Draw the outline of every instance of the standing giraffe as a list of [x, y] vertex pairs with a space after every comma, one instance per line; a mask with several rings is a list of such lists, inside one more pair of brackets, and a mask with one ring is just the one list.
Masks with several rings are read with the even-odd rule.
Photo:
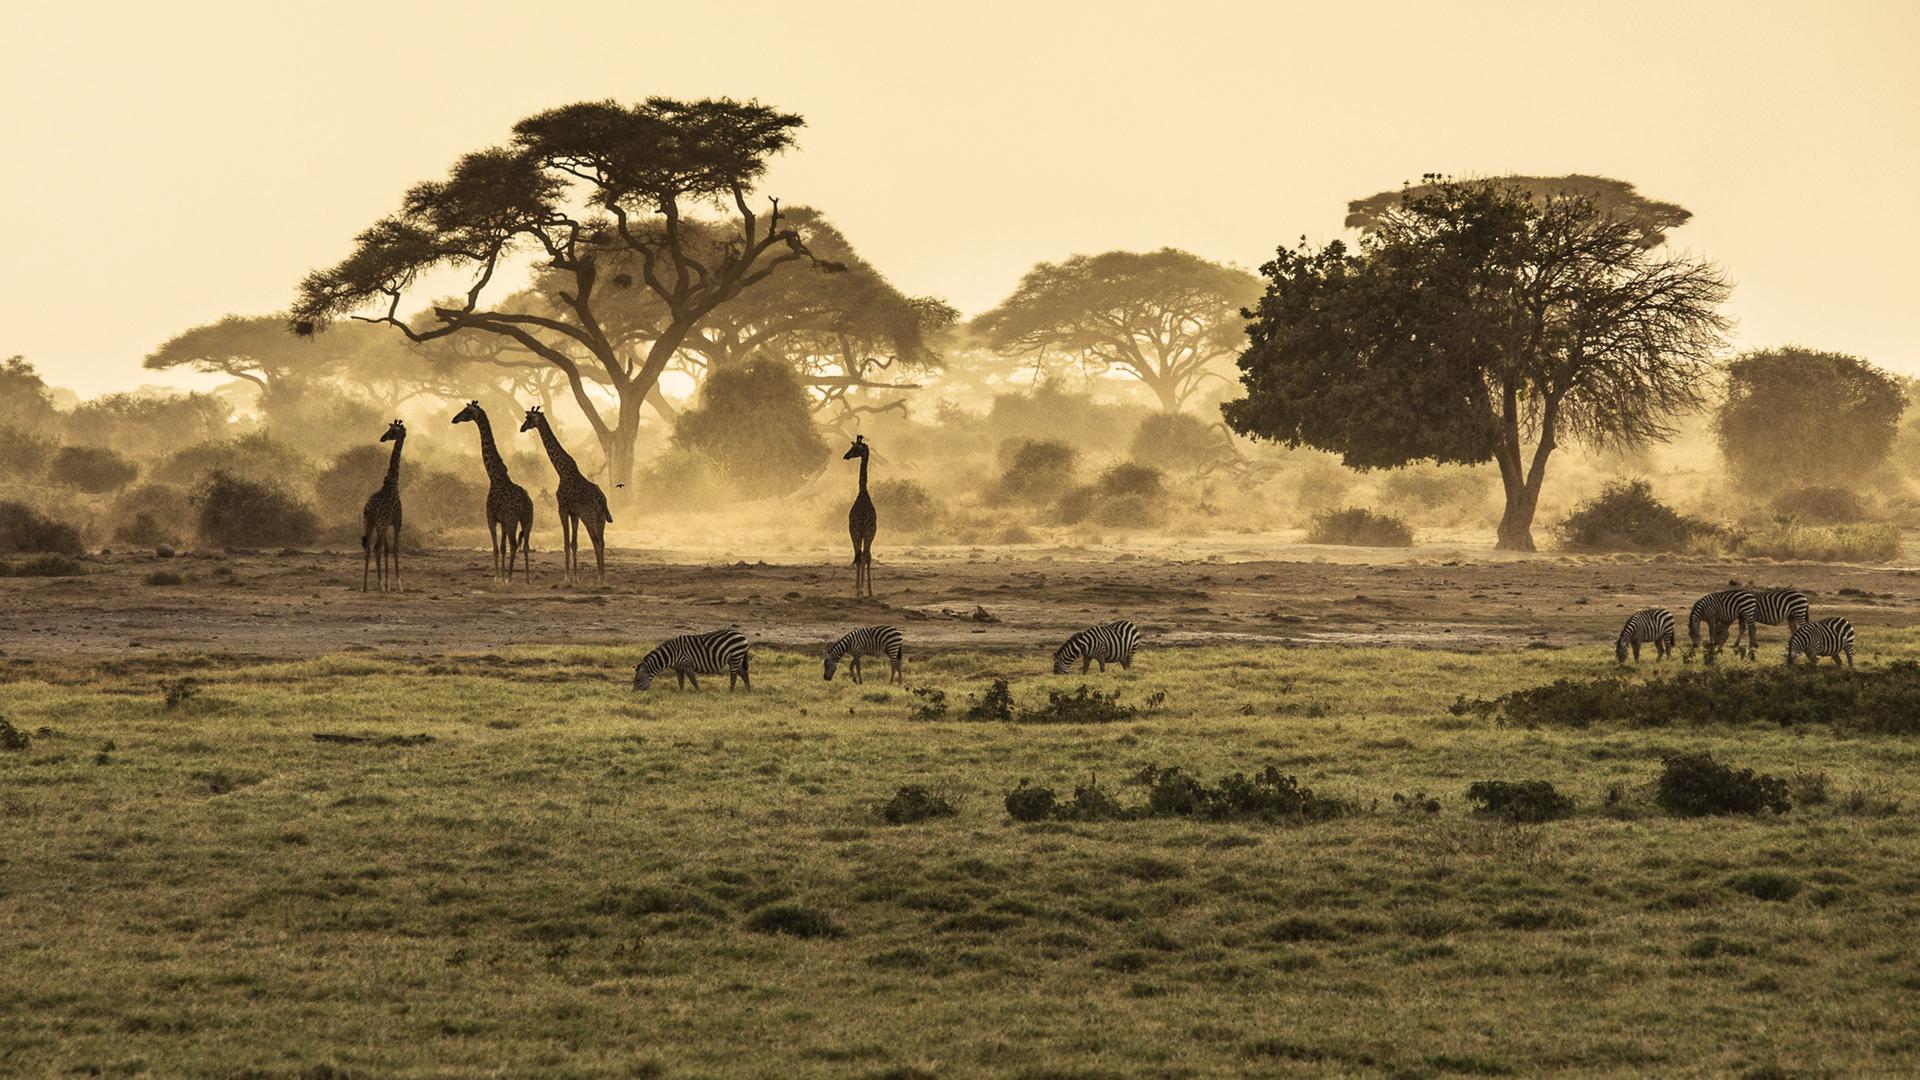
[[856, 574], [856, 597], [873, 595], [871, 577], [871, 547], [877, 531], [877, 515], [868, 490], [868, 468], [870, 449], [863, 436], [857, 435], [854, 443], [842, 460], [860, 459], [859, 492], [849, 512], [849, 527], [853, 550], [853, 563]]
[[604, 526], [612, 521], [605, 495], [600, 488], [582, 474], [574, 460], [553, 434], [548, 421], [539, 406], [528, 409], [520, 431], [536, 430], [554, 467], [557, 477], [556, 501], [562, 529], [564, 569], [568, 580], [577, 579], [579, 556], [579, 530], [583, 523], [595, 548], [598, 580], [604, 582]]
[[530, 537], [533, 518], [533, 503], [525, 489], [511, 480], [508, 468], [496, 446], [488, 417], [477, 401], [472, 401], [453, 419], [452, 423], [473, 422], [479, 431], [482, 457], [489, 481], [485, 510], [493, 550], [494, 578], [511, 580], [517, 555], [524, 550], [526, 581], [531, 582], [531, 548]]
[[402, 422], [395, 418], [379, 441], [393, 443], [389, 464], [382, 486], [370, 496], [363, 510], [363, 592], [368, 591], [369, 566], [378, 559], [376, 574], [380, 591], [389, 591], [389, 555], [391, 559], [392, 591], [401, 591], [399, 554], [402, 511], [399, 489], [400, 462], [406, 431]]

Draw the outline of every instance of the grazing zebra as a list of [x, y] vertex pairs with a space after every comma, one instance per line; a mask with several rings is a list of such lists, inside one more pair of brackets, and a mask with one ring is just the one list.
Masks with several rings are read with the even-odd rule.
[[1625, 664], [1630, 648], [1634, 660], [1638, 662], [1641, 643], [1653, 643], [1658, 660], [1667, 659], [1675, 648], [1675, 619], [1670, 611], [1660, 608], [1651, 608], [1636, 612], [1628, 618], [1616, 643], [1616, 660]]
[[903, 666], [904, 638], [900, 630], [890, 624], [854, 629], [830, 645], [825, 655], [824, 674], [825, 681], [831, 681], [841, 660], [847, 658], [849, 671], [854, 683], [862, 683], [861, 659], [863, 655], [884, 655], [890, 663], [889, 683], [897, 682], [904, 683]]
[[672, 670], [678, 678], [680, 688], [684, 689], [689, 681], [698, 689], [697, 674], [717, 675], [725, 671], [729, 676], [729, 689], [733, 690], [736, 681], [750, 691], [749, 648], [746, 637], [736, 629], [729, 628], [708, 633], [678, 636], [663, 642], [651, 651], [637, 664], [634, 673], [633, 690], [646, 691], [656, 676], [665, 670]]
[[1812, 665], [1817, 666], [1819, 657], [1830, 656], [1838, 667], [1844, 654], [1847, 668], [1853, 667], [1854, 628], [1848, 619], [1836, 616], [1817, 621], [1803, 622], [1791, 633], [1787, 649], [1786, 663], [1792, 666], [1797, 655], [1804, 655]]
[[1733, 638], [1736, 655], [1749, 655], [1743, 645], [1743, 637], [1751, 639], [1755, 636], [1754, 626], [1756, 617], [1757, 599], [1751, 589], [1735, 588], [1707, 594], [1694, 603], [1688, 617], [1690, 644], [1686, 659], [1690, 660], [1701, 644], [1701, 624], [1705, 623], [1710, 631], [1707, 656], [1709, 662], [1726, 641], [1728, 626], [1738, 626]]
[[1140, 639], [1135, 623], [1124, 619], [1087, 628], [1071, 636], [1054, 654], [1053, 673], [1057, 675], [1068, 674], [1074, 661], [1081, 661], [1083, 675], [1092, 663], [1098, 662], [1103, 673], [1107, 662], [1118, 662], [1123, 669], [1129, 669]]
[[[1773, 625], [1786, 624], [1789, 634], [1799, 626], [1809, 620], [1809, 600], [1803, 592], [1789, 588], [1755, 590], [1756, 606], [1755, 620], [1760, 624]], [[1753, 642], [1753, 648], [1757, 649], [1757, 637]]]

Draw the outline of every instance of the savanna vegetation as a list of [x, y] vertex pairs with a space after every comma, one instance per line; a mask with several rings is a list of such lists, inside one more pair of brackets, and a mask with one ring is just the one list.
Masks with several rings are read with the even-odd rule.
[[[348, 654], [305, 660], [13, 661], [6, 670], [0, 801], [12, 838], [0, 854], [0, 901], [15, 948], [0, 970], [0, 1069], [17, 1073], [399, 1075], [498, 1070], [524, 1075], [1177, 1075], [1900, 1074], [1920, 1068], [1906, 932], [1916, 880], [1911, 727], [1798, 725], [1731, 713], [1688, 715], [1688, 677], [1618, 675], [1577, 724], [1454, 705], [1592, 676], [1604, 657], [1593, 649], [1475, 655], [1397, 650], [1156, 649], [1127, 673], [1054, 680], [1032, 656], [952, 650], [913, 658], [908, 691], [820, 682], [817, 659], [761, 649], [753, 694], [629, 692], [630, 648], [588, 646], [418, 658]], [[1886, 632], [1861, 673], [1909, 695], [1920, 637]], [[929, 690], [978, 703], [1004, 678], [1007, 719], [909, 718]], [[1114, 699], [1122, 714], [1093, 723], [1017, 723], [1072, 697]], [[1780, 672], [1809, 695], [1844, 692], [1844, 673]], [[1677, 711], [1669, 723], [1637, 720], [1657, 691]]]

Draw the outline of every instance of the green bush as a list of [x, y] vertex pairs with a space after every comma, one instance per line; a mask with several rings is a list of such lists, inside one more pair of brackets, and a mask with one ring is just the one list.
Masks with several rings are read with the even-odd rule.
[[1017, 821], [1030, 822], [1044, 820], [1052, 816], [1057, 804], [1056, 798], [1051, 788], [1030, 786], [1024, 778], [1015, 789], [1006, 795], [1004, 805], [1010, 817]]
[[217, 470], [209, 475], [193, 497], [198, 507], [198, 532], [202, 542], [233, 547], [279, 546], [309, 542], [319, 531], [319, 522], [311, 509], [272, 484], [248, 481]]
[[1869, 517], [1869, 509], [1865, 500], [1853, 490], [1835, 486], [1810, 486], [1791, 490], [1776, 497], [1770, 505], [1775, 514], [1816, 524], [1843, 524], [1857, 522]]
[[1014, 717], [1016, 722], [1034, 724], [1074, 724], [1105, 723], [1130, 720], [1137, 714], [1133, 706], [1120, 706], [1117, 702], [1119, 691], [1100, 693], [1083, 684], [1070, 694], [1055, 690], [1048, 690], [1048, 704], [1032, 709], [1021, 709]]
[[1325, 511], [1314, 516], [1306, 538], [1309, 543], [1357, 546], [1388, 547], [1410, 547], [1414, 541], [1413, 530], [1400, 518], [1358, 507], [1349, 507], [1344, 509]]
[[1476, 781], [1467, 789], [1467, 799], [1479, 804], [1478, 812], [1519, 822], [1536, 823], [1569, 816], [1574, 808], [1573, 800], [1557, 791], [1551, 783], [1543, 780], [1503, 781]]
[[46, 552], [73, 555], [79, 554], [83, 549], [79, 532], [74, 527], [45, 517], [23, 502], [0, 502], [0, 553], [23, 552]]
[[1670, 813], [1680, 816], [1701, 816], [1735, 814], [1755, 815], [1765, 811], [1783, 813], [1792, 808], [1787, 796], [1787, 780], [1767, 774], [1757, 774], [1751, 769], [1736, 769], [1714, 761], [1709, 752], [1675, 754], [1664, 759], [1663, 771], [1657, 782], [1655, 802]]
[[1696, 538], [1716, 531], [1711, 524], [1679, 514], [1653, 497], [1650, 484], [1645, 479], [1609, 483], [1598, 496], [1582, 504], [1554, 529], [1565, 548], [1581, 551], [1616, 551], [1669, 552], [1685, 550]]
[[1188, 413], [1156, 413], [1142, 419], [1131, 439], [1129, 453], [1133, 461], [1151, 464], [1167, 470], [1192, 472], [1233, 459], [1232, 440], [1218, 423], [1209, 423]]
[[137, 477], [139, 470], [134, 462], [110, 449], [87, 446], [65, 446], [54, 455], [47, 472], [49, 481], [92, 494], [101, 494], [123, 488]]
[[963, 718], [971, 722], [1011, 722], [1014, 718], [1013, 706], [1014, 702], [1008, 682], [1003, 679], [995, 679], [981, 697], [969, 696], [969, 706]]
[[1345, 800], [1321, 796], [1299, 784], [1295, 777], [1281, 774], [1276, 767], [1268, 766], [1251, 776], [1236, 772], [1209, 786], [1174, 768], [1162, 769], [1148, 764], [1135, 778], [1149, 787], [1146, 814], [1160, 816], [1200, 817], [1215, 821], [1250, 818], [1266, 820], [1295, 819], [1323, 820], [1352, 812], [1353, 806]]
[[1462, 699], [1450, 709], [1457, 715], [1497, 716], [1504, 722], [1524, 726], [1561, 726], [1584, 728], [1594, 724], [1618, 724], [1631, 727], [1766, 722], [1787, 726], [1825, 724], [1841, 730], [1866, 734], [1920, 735], [1920, 662], [1899, 660], [1877, 668], [1856, 670], [1743, 667], [1687, 671], [1644, 681], [1619, 678], [1567, 679], [1503, 695], [1492, 701]]

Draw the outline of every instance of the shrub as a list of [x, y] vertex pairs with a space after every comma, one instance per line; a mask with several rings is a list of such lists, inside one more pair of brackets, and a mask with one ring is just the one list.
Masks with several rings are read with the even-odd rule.
[[5, 717], [0, 717], [0, 751], [25, 751], [31, 746], [31, 738], [26, 732], [16, 729]]
[[1479, 812], [1506, 818], [1517, 822], [1536, 823], [1569, 816], [1575, 805], [1571, 798], [1559, 793], [1550, 782], [1539, 780], [1520, 781], [1483, 781], [1470, 784], [1466, 798], [1479, 804]]
[[257, 484], [284, 485], [298, 489], [308, 486], [314, 474], [313, 465], [300, 451], [260, 431], [234, 439], [207, 441], [187, 447], [166, 458], [153, 470], [150, 478], [155, 481], [190, 488], [200, 486], [215, 472]]
[[682, 447], [670, 447], [648, 465], [638, 478], [638, 485], [661, 507], [682, 510], [700, 510], [720, 508], [731, 504], [736, 498], [736, 494], [719, 464], [702, 452]]
[[44, 554], [16, 563], [0, 563], [0, 576], [27, 577], [59, 577], [84, 576], [87, 572], [85, 566], [72, 557], [60, 554]]
[[1048, 690], [1048, 703], [1038, 708], [1020, 710], [1014, 718], [1019, 723], [1076, 724], [1107, 723], [1132, 719], [1136, 714], [1135, 707], [1117, 705], [1118, 691], [1100, 693], [1083, 684], [1070, 694], [1055, 690]]
[[941, 507], [921, 484], [912, 480], [887, 480], [872, 484], [871, 495], [879, 518], [891, 527], [909, 531], [917, 531], [931, 528], [937, 524], [942, 514]]
[[45, 552], [74, 555], [83, 550], [79, 532], [72, 526], [46, 518], [23, 502], [0, 502], [0, 553], [17, 552]]
[[1716, 531], [1710, 524], [1679, 514], [1653, 497], [1650, 484], [1645, 479], [1609, 483], [1599, 495], [1581, 505], [1554, 529], [1565, 548], [1586, 551], [1644, 551], [1667, 552], [1684, 550], [1696, 537]]
[[1861, 496], [1846, 488], [1830, 486], [1810, 486], [1791, 490], [1776, 497], [1770, 505], [1775, 514], [1819, 524], [1851, 523], [1860, 521], [1869, 516], [1867, 504]]
[[1412, 529], [1400, 518], [1358, 507], [1349, 507], [1335, 511], [1325, 511], [1314, 516], [1306, 538], [1309, 543], [1382, 547], [1410, 547], [1414, 539]]
[[969, 696], [970, 703], [964, 717], [968, 722], [1010, 722], [1014, 719], [1012, 694], [1006, 679], [996, 679], [980, 697]]
[[1899, 557], [1901, 550], [1900, 528], [1892, 524], [1867, 524], [1808, 526], [1786, 521], [1734, 536], [1730, 546], [1736, 554], [1750, 557], [1823, 562], [1887, 562]]
[[1106, 469], [1093, 484], [1073, 488], [1062, 496], [1055, 508], [1056, 517], [1063, 523], [1072, 524], [1090, 520], [1095, 523], [1113, 527], [1152, 527], [1165, 523], [1167, 513], [1164, 474], [1158, 468], [1130, 463], [1122, 463]]
[[935, 688], [920, 687], [912, 690], [913, 696], [918, 699], [910, 712], [909, 719], [913, 721], [934, 721], [946, 719], [948, 708], [945, 691]]
[[1055, 440], [1019, 440], [1001, 444], [1000, 453], [1003, 471], [997, 486], [998, 494], [1003, 498], [1024, 503], [1043, 503], [1055, 499], [1072, 487], [1078, 463], [1078, 451], [1066, 443]]
[[912, 785], [900, 788], [881, 810], [881, 816], [885, 821], [895, 824], [910, 823], [955, 815], [957, 811], [949, 799], [922, 786]]
[[147, 586], [161, 587], [178, 586], [184, 584], [186, 580], [184, 576], [176, 572], [164, 570], [155, 570], [144, 576], [143, 581]]
[[1010, 817], [1017, 821], [1030, 822], [1043, 820], [1051, 816], [1056, 806], [1056, 797], [1050, 788], [1029, 786], [1029, 782], [1023, 778], [1015, 789], [1007, 794], [1004, 800], [1005, 807]]
[[716, 462], [738, 492], [753, 498], [780, 496], [792, 492], [826, 466], [831, 451], [815, 426], [811, 401], [794, 367], [776, 360], [756, 360], [712, 372], [702, 385], [697, 404], [681, 414], [675, 425], [674, 443], [681, 448], [701, 452]]
[[845, 932], [828, 914], [817, 909], [796, 904], [772, 904], [754, 911], [745, 921], [747, 928], [759, 933], [785, 935], [802, 938], [827, 938], [844, 936]]
[[359, 445], [340, 451], [320, 473], [315, 481], [315, 504], [321, 519], [329, 525], [359, 522], [365, 501], [382, 484], [391, 451], [379, 445]]
[[1130, 441], [1130, 457], [1136, 462], [1148, 462], [1169, 470], [1191, 472], [1231, 459], [1233, 452], [1231, 439], [1218, 424], [1210, 424], [1188, 413], [1156, 413], [1141, 420]]
[[188, 492], [172, 486], [148, 483], [127, 490], [115, 500], [110, 514], [116, 522], [112, 537], [118, 542], [149, 547], [180, 542], [189, 532], [194, 515]]
[[419, 474], [409, 482], [403, 481], [402, 498], [407, 526], [416, 530], [416, 534], [466, 526], [485, 527], [486, 485], [447, 471], [429, 470]]
[[1586, 680], [1567, 679], [1503, 695], [1492, 701], [1462, 699], [1449, 709], [1456, 714], [1498, 715], [1504, 722], [1527, 726], [1547, 725], [1583, 728], [1595, 723], [1616, 723], [1638, 728], [1762, 721], [1787, 726], [1828, 723], [1837, 729], [1875, 734], [1920, 735], [1920, 662], [1901, 660], [1873, 669], [1846, 671], [1831, 669], [1799, 670], [1776, 667], [1698, 670], [1642, 681], [1608, 677]]
[[69, 436], [93, 445], [107, 447], [136, 459], [154, 459], [196, 442], [224, 435], [233, 411], [229, 404], [213, 394], [195, 392], [187, 394], [113, 393], [78, 404], [65, 418]]
[[55, 454], [48, 468], [48, 478], [51, 482], [75, 488], [91, 494], [99, 494], [117, 490], [132, 482], [138, 474], [139, 468], [134, 462], [112, 450], [98, 447], [65, 446]]
[[318, 533], [319, 523], [312, 510], [277, 487], [236, 477], [216, 470], [205, 481], [193, 497], [198, 506], [198, 532], [204, 542], [239, 547], [275, 546], [308, 542]]
[[1664, 759], [1664, 769], [1657, 782], [1655, 802], [1670, 813], [1681, 816], [1699, 816], [1733, 814], [1783, 813], [1790, 809], [1786, 780], [1767, 774], [1757, 774], [1751, 769], [1736, 769], [1714, 761], [1709, 752], [1670, 755]]
[[0, 426], [0, 476], [23, 479], [39, 476], [58, 446], [55, 440], [24, 428], [12, 426]]
[[1161, 769], [1149, 764], [1135, 778], [1148, 786], [1147, 814], [1158, 816], [1192, 816], [1218, 820], [1253, 817], [1271, 821], [1283, 818], [1327, 819], [1349, 813], [1353, 806], [1344, 800], [1321, 796], [1299, 785], [1296, 777], [1283, 775], [1271, 765], [1250, 777], [1239, 772], [1223, 778], [1217, 785], [1208, 786], [1174, 768]]

